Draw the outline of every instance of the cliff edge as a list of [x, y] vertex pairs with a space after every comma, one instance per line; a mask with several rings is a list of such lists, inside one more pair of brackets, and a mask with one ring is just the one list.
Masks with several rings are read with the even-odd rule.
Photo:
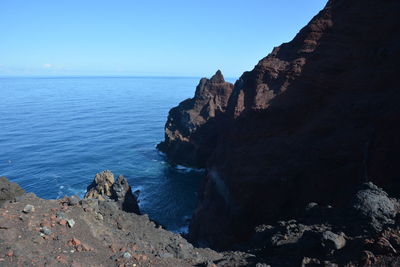
[[170, 110], [165, 127], [165, 140], [156, 147], [166, 154], [171, 163], [200, 168], [205, 167], [206, 160], [210, 155], [217, 141], [220, 125], [214, 123], [225, 111], [233, 88], [233, 84], [226, 82], [220, 70], [219, 69], [211, 79], [202, 78], [196, 88], [194, 97], [181, 102], [178, 106]]
[[250, 239], [255, 226], [297, 216], [311, 202], [338, 207], [345, 207], [358, 187], [364, 182], [371, 181], [383, 188], [394, 196], [399, 196], [400, 190], [397, 167], [400, 163], [399, 150], [400, 92], [397, 79], [397, 66], [400, 59], [400, 22], [398, 18], [400, 3], [394, 0], [382, 1], [375, 0], [361, 1], [330, 0], [322, 11], [317, 14], [291, 41], [273, 49], [271, 53], [260, 61], [252, 71], [245, 72], [235, 84], [224, 113], [202, 126], [217, 137], [208, 142], [207, 133], [204, 139], [201, 130], [191, 134], [199, 140], [205, 141], [204, 145], [197, 143], [196, 150], [201, 151], [203, 147], [207, 150], [206, 167], [207, 173], [199, 193], [199, 204], [191, 221], [190, 234], [193, 241], [219, 248], [226, 248]]

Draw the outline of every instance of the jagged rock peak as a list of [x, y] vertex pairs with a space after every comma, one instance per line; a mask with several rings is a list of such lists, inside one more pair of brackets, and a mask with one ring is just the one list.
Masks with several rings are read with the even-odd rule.
[[127, 180], [123, 175], [119, 175], [115, 182], [114, 175], [111, 171], [105, 170], [105, 171], [98, 173], [95, 177], [93, 182], [88, 186], [87, 191], [85, 195], [85, 199], [97, 199], [102, 201], [107, 200], [116, 201], [119, 208], [127, 212], [133, 212], [138, 214], [140, 213], [137, 198], [133, 194]]
[[127, 179], [122, 175], [119, 175], [115, 183], [113, 184], [112, 189], [112, 197], [118, 204], [121, 209], [128, 212], [133, 212], [138, 214], [140, 213], [137, 199], [133, 193], [132, 192], [131, 187], [128, 183]]
[[[215, 144], [219, 125], [208, 127], [213, 122], [207, 123], [218, 116], [222, 116], [226, 109], [231, 94], [233, 90], [233, 84], [225, 81], [223, 75], [219, 69], [211, 79], [206, 78], [202, 78], [196, 88], [194, 97], [183, 101], [177, 106], [170, 110], [165, 128], [165, 140], [157, 146], [158, 149], [167, 154], [169, 161], [175, 164], [179, 164], [199, 168], [205, 166], [205, 160], [209, 155]], [[197, 139], [195, 136], [200, 132], [204, 133], [201, 139]], [[207, 128], [202, 126], [207, 124]], [[201, 146], [201, 149], [196, 149]]]
[[215, 83], [223, 83], [225, 82], [224, 77], [222, 74], [223, 73], [219, 70], [217, 70], [217, 72], [211, 77], [210, 82]]
[[111, 188], [115, 181], [114, 176], [112, 172], [108, 170], [105, 170], [101, 172], [96, 174], [94, 179], [92, 183], [87, 187], [87, 193], [85, 194], [85, 198], [92, 198], [101, 200], [105, 200], [106, 198], [110, 198], [112, 195]]

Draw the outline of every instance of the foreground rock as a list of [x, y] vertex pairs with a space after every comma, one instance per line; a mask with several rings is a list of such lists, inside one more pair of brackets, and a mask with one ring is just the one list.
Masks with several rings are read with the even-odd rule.
[[25, 192], [18, 184], [10, 182], [6, 177], [0, 177], [0, 208], [5, 201], [10, 201], [15, 200], [15, 198], [24, 194]]
[[131, 188], [128, 183], [127, 179], [122, 175], [118, 176], [117, 180], [115, 181], [113, 173], [107, 170], [96, 174], [93, 182], [88, 186], [87, 191], [85, 195], [85, 199], [96, 199], [104, 201], [108, 200], [111, 201], [116, 201], [119, 208], [127, 212], [133, 212], [137, 214], [140, 213], [137, 199], [135, 195], [133, 195]]
[[360, 191], [358, 191], [353, 201], [352, 205], [350, 209], [350, 214], [353, 213], [352, 219], [357, 222], [359, 228], [367, 230], [371, 230], [377, 232], [381, 232], [385, 225], [390, 225], [395, 223], [395, 218], [399, 210], [399, 203], [395, 200], [388, 197], [387, 193], [380, 188], [373, 184], [370, 182], [363, 185]]
[[[307, 203], [314, 202], [342, 207], [347, 206], [358, 186], [365, 181], [373, 182], [395, 196], [400, 196], [400, 183], [398, 177], [400, 142], [400, 94], [397, 68], [400, 61], [400, 36], [400, 1], [330, 0], [324, 9], [311, 20], [291, 41], [273, 49], [269, 55], [258, 62], [253, 71], [245, 72], [235, 84], [224, 111], [209, 120], [201, 120], [201, 127], [191, 123], [194, 100], [184, 102], [177, 108], [172, 109], [166, 127], [167, 156], [172, 160], [194, 166], [206, 166], [207, 174], [199, 193], [199, 204], [191, 221], [190, 237], [199, 244], [207, 244], [217, 248], [226, 248], [249, 239], [255, 226], [297, 216]], [[379, 214], [370, 226], [375, 227], [381, 223]], [[384, 206], [385, 212], [393, 208]]]
[[[75, 205], [70, 205], [70, 198], [66, 197], [59, 200], [46, 200], [39, 198], [32, 194], [25, 194], [13, 202], [7, 201], [0, 209], [0, 266], [110, 266], [215, 266], [246, 266], [252, 261], [251, 255], [242, 253], [218, 253], [209, 249], [201, 249], [195, 248], [179, 235], [167, 231], [158, 227], [145, 215], [139, 215], [122, 211], [115, 201], [111, 201], [95, 199], [82, 199]], [[34, 208], [34, 212], [25, 213], [24, 210], [28, 204]]]
[[165, 140], [156, 147], [166, 154], [171, 163], [197, 167], [205, 167], [206, 160], [210, 155], [217, 141], [219, 129], [223, 125], [214, 123], [226, 109], [233, 88], [233, 84], [226, 82], [220, 70], [210, 79], [204, 78], [201, 79], [196, 89], [195, 96], [182, 102], [176, 107], [170, 110], [165, 128]]
[[[371, 183], [365, 183], [355, 195], [352, 201], [346, 209], [340, 209], [329, 206], [322, 206], [315, 203], [307, 207], [302, 217], [286, 221], [279, 221], [271, 225], [260, 225], [256, 227], [251, 241], [247, 245], [258, 256], [258, 260], [275, 266], [398, 266], [400, 262], [400, 229], [399, 218], [395, 219], [399, 212], [397, 200], [388, 198], [385, 192]], [[378, 221], [380, 230], [376, 229]]]

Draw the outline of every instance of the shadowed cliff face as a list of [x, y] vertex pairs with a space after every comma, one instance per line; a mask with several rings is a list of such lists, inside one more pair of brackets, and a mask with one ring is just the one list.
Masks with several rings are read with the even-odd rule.
[[361, 1], [330, 0], [327, 5], [291, 42], [283, 44], [258, 63], [252, 71], [244, 73], [236, 83], [224, 116], [225, 130], [220, 132], [216, 147], [208, 161], [206, 178], [200, 191], [200, 203], [191, 222], [190, 233], [193, 240], [202, 241], [216, 247], [225, 247], [246, 239], [255, 225], [294, 216], [310, 201], [339, 206], [345, 205], [354, 189], [366, 180], [372, 181], [395, 195], [400, 195], [400, 186], [397, 169], [400, 159], [397, 154], [400, 149], [399, 135], [400, 131], [400, 92], [397, 80], [397, 66], [400, 59], [400, 22], [398, 18], [400, 3], [394, 0], [384, 1], [373, 0]]
[[176, 107], [170, 110], [167, 122], [165, 128], [165, 141], [161, 143], [156, 147], [167, 155], [171, 163], [197, 167], [205, 167], [205, 162], [212, 152], [217, 140], [217, 136], [219, 132], [219, 125], [214, 122], [225, 110], [233, 88], [232, 84], [225, 81], [221, 71], [218, 70], [214, 76], [210, 79], [204, 78], [201, 79], [196, 89], [195, 96], [182, 102]]

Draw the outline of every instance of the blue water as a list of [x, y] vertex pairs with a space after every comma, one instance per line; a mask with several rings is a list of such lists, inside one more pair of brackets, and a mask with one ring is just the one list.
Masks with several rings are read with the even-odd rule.
[[97, 172], [107, 169], [111, 170], [115, 175], [124, 174], [134, 190], [141, 190], [139, 199], [141, 211], [175, 232], [184, 228], [196, 205], [196, 194], [203, 172], [196, 170], [172, 167], [165, 162], [165, 157], [155, 149], [155, 145], [163, 139], [165, 123], [169, 109], [181, 101], [193, 95], [199, 78], [161, 78], [139, 77], [126, 78], [102, 77], [77, 77], [73, 78], [0, 78], [0, 174], [18, 183], [26, 190], [34, 193], [43, 198], [52, 199], [68, 195], [77, 194], [82, 197]]

